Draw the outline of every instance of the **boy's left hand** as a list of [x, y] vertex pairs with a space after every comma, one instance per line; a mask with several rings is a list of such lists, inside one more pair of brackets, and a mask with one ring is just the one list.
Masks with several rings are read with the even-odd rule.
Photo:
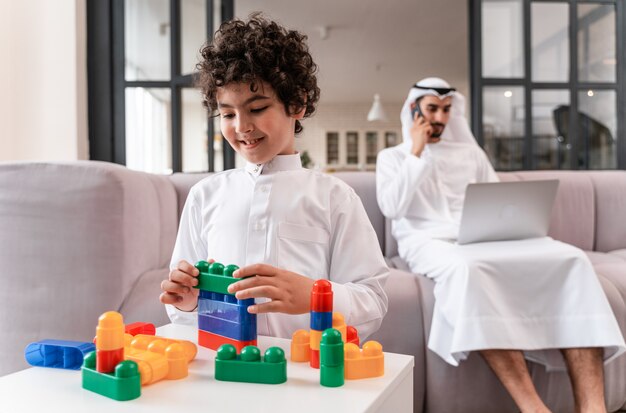
[[310, 294], [315, 280], [295, 273], [265, 264], [256, 264], [241, 268], [233, 273], [233, 277], [238, 278], [250, 277], [230, 285], [228, 291], [235, 294], [237, 299], [261, 298], [262, 297], [268, 298], [272, 301], [249, 306], [248, 311], [255, 314], [271, 312], [278, 312], [290, 314], [302, 314], [310, 312]]

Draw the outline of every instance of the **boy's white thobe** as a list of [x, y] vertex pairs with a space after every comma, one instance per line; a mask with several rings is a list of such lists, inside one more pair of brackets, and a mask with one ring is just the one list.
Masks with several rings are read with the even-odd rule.
[[[387, 297], [382, 288], [388, 272], [377, 238], [359, 198], [349, 186], [335, 177], [302, 168], [299, 154], [278, 156], [264, 165], [248, 164], [245, 168], [221, 172], [204, 179], [192, 187], [185, 205], [171, 262], [171, 269], [182, 259], [194, 264], [198, 261], [212, 259], [225, 265], [234, 264], [241, 267], [257, 263], [265, 263], [315, 279], [327, 279], [332, 282], [334, 295], [334, 310], [343, 313], [347, 324], [355, 326], [362, 338], [377, 330], [387, 310]], [[257, 334], [288, 338], [298, 329], [309, 329], [309, 314], [297, 315], [272, 313], [257, 315]], [[167, 304], [168, 315], [173, 322], [197, 325], [197, 312], [181, 312]]]

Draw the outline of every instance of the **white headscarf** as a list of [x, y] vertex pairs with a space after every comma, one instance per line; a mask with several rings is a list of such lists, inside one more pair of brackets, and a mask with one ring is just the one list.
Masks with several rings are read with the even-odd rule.
[[[442, 135], [439, 143], [433, 144], [446, 146], [449, 143], [478, 145], [474, 137], [469, 128], [465, 115], [465, 99], [463, 95], [451, 88], [449, 84], [444, 80], [436, 77], [430, 77], [421, 80], [415, 84], [421, 88], [412, 87], [405, 102], [400, 115], [402, 126], [403, 139], [405, 143], [411, 143], [412, 141], [410, 130], [414, 121], [411, 112], [411, 104], [421, 97], [428, 95], [436, 96], [440, 98], [444, 98], [448, 96], [452, 97], [451, 115]], [[449, 92], [441, 94], [435, 89], [451, 89]]]

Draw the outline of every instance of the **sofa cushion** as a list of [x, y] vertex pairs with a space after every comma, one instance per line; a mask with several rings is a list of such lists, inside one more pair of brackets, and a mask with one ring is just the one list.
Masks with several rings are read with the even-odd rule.
[[371, 223], [377, 235], [381, 251], [385, 251], [385, 244], [384, 229], [385, 225], [384, 218], [378, 206], [376, 197], [375, 172], [339, 172], [332, 175], [342, 180], [352, 187], [361, 200], [367, 213]]
[[602, 171], [600, 172], [590, 172], [587, 174], [593, 182], [595, 189], [596, 202], [597, 206], [596, 217], [595, 246], [594, 250], [605, 252], [626, 248], [626, 225], [624, 225], [624, 217], [626, 217], [626, 178], [626, 172], [622, 171]]
[[180, 218], [185, 203], [189, 192], [192, 186], [201, 180], [210, 175], [209, 173], [176, 173], [168, 177], [173, 185], [177, 195], [177, 199], [178, 217]]
[[559, 171], [526, 171], [511, 173], [499, 173], [499, 177], [503, 180], [512, 180], [510, 175], [520, 180], [535, 180], [556, 179], [560, 182], [551, 217], [549, 235], [556, 239], [578, 247], [584, 250], [594, 250], [594, 240], [596, 235], [595, 214], [596, 203], [593, 183], [589, 174], [585, 172]]
[[610, 263], [617, 264], [626, 265], [626, 260], [618, 255], [600, 252], [592, 251], [585, 251], [585, 253], [588, 257], [594, 267], [597, 265]]

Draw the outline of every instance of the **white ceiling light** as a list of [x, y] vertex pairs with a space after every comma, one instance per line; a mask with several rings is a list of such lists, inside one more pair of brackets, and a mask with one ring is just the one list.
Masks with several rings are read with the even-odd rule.
[[368, 114], [367, 119], [369, 121], [387, 121], [387, 117], [385, 113], [381, 103], [379, 94], [375, 94], [373, 103], [371, 108]]

